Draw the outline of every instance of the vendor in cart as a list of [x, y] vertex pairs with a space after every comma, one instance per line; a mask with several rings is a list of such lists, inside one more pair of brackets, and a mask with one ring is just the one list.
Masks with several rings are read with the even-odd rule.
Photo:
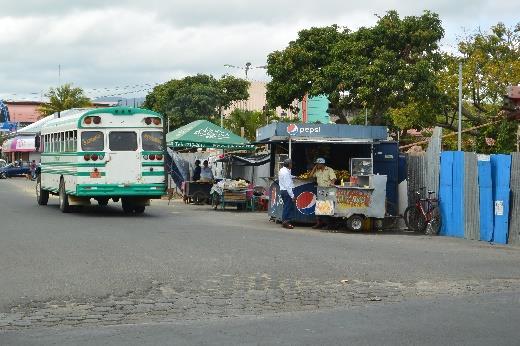
[[[336, 179], [336, 175], [333, 169], [325, 165], [326, 162], [324, 158], [317, 158], [314, 166], [309, 175], [311, 177], [316, 178], [317, 183], [318, 187], [334, 187]], [[316, 224], [311, 228], [317, 229], [326, 226], [327, 222], [327, 216], [316, 216]]]

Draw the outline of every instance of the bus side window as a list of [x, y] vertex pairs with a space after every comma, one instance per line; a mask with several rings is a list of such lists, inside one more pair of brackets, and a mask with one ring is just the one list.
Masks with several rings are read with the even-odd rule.
[[74, 130], [73, 133], [73, 151], [76, 152], [77, 150], [77, 130]]
[[66, 150], [67, 152], [71, 152], [72, 151], [71, 138], [71, 131], [68, 131], [65, 133], [66, 137]]

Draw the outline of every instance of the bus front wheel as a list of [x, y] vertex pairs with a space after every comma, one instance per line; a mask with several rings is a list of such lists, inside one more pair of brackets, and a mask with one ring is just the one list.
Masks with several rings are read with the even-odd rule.
[[42, 189], [41, 181], [41, 177], [40, 174], [37, 178], [36, 187], [36, 193], [37, 201], [38, 205], [47, 205], [49, 197], [49, 191], [48, 191]]
[[59, 205], [60, 209], [63, 213], [67, 213], [70, 212], [71, 206], [70, 208], [67, 192], [66, 194], [65, 183], [63, 179], [60, 181], [59, 194]]

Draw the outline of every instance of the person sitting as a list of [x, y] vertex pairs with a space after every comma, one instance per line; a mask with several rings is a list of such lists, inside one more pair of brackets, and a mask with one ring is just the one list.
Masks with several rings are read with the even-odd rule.
[[201, 177], [201, 173], [200, 160], [196, 160], [195, 163], [195, 168], [193, 172], [192, 181], [199, 181]]
[[203, 161], [203, 166], [201, 169], [200, 176], [200, 180], [206, 182], [211, 182], [215, 179], [214, 178], [211, 167], [209, 167], [208, 159]]

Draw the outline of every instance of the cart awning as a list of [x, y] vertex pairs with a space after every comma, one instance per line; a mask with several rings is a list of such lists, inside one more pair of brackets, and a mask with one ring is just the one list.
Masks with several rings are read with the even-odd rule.
[[170, 132], [166, 136], [166, 142], [169, 147], [205, 148], [226, 149], [249, 150], [253, 150], [256, 148], [243, 138], [217, 125], [205, 120], [198, 120]]
[[259, 166], [268, 163], [270, 160], [270, 154], [263, 154], [261, 155], [249, 156], [229, 155], [216, 161], [221, 162], [225, 162], [232, 163], [239, 166]]

